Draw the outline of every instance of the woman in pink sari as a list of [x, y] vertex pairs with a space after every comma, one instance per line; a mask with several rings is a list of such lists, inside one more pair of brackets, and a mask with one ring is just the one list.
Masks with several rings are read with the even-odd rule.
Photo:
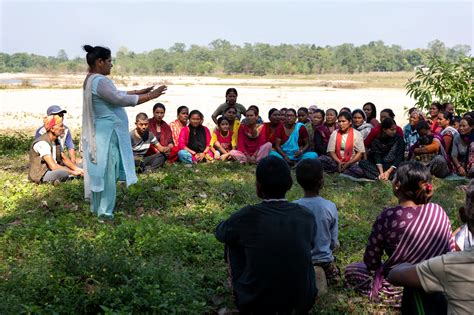
[[[441, 206], [429, 202], [433, 194], [429, 169], [418, 162], [408, 162], [403, 164], [397, 169], [393, 183], [393, 191], [399, 202], [397, 206], [384, 209], [373, 225], [364, 256], [364, 261], [347, 265], [345, 272], [345, 278], [348, 285], [358, 291], [369, 296], [372, 300], [379, 301], [396, 306], [400, 305], [402, 294], [402, 288], [396, 287], [385, 281], [385, 277], [392, 268], [401, 263], [408, 262], [414, 264], [425, 260], [454, 250], [454, 243], [451, 236], [451, 226], [449, 218]], [[381, 261], [384, 253], [389, 257], [386, 261]]]

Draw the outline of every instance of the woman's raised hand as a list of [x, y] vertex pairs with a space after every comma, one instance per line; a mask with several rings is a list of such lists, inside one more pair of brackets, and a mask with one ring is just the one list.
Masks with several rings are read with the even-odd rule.
[[166, 85], [162, 85], [157, 88], [151, 91], [150, 94], [154, 97], [152, 98], [156, 98], [164, 94], [165, 94], [166, 90], [167, 90], [167, 86]]

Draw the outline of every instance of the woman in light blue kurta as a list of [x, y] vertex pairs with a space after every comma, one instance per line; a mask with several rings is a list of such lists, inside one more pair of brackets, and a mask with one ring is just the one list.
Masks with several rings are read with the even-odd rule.
[[84, 83], [84, 103], [83, 112], [82, 141], [85, 163], [85, 198], [91, 198], [91, 210], [99, 216], [112, 217], [116, 198], [116, 180], [124, 180], [128, 186], [137, 181], [128, 127], [128, 119], [124, 106], [134, 106], [158, 97], [164, 93], [166, 86], [161, 86], [155, 90], [151, 87], [136, 91], [118, 91], [111, 80], [107, 78], [113, 65], [111, 61], [111, 51], [107, 48], [98, 46], [94, 47], [85, 44], [84, 49], [87, 53], [87, 62], [89, 66], [89, 72]]

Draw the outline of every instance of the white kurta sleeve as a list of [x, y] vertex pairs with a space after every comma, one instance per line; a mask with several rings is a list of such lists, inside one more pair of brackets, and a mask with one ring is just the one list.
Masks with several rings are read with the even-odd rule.
[[135, 106], [138, 102], [138, 95], [128, 95], [126, 92], [117, 90], [117, 89], [111, 80], [107, 79], [103, 79], [98, 82], [97, 89], [97, 94], [103, 99], [109, 103], [115, 105], [124, 107], [129, 106]]

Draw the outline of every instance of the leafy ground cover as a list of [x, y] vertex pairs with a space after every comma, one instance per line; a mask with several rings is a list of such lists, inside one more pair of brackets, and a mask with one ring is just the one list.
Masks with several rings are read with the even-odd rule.
[[[0, 314], [37, 313], [133, 313], [192, 314], [216, 313], [220, 308], [233, 308], [231, 292], [227, 284], [227, 273], [223, 258], [223, 246], [214, 238], [213, 231], [218, 222], [248, 203], [257, 203], [254, 185], [254, 167], [218, 163], [203, 165], [190, 169], [177, 165], [169, 165], [159, 172], [139, 176], [139, 182], [128, 189], [119, 186], [115, 221], [102, 223], [89, 212], [89, 204], [83, 200], [82, 180], [71, 181], [57, 186], [31, 184], [27, 179], [27, 151], [31, 138], [21, 134], [0, 134], [0, 273]], [[337, 176], [327, 175], [322, 196], [335, 202], [339, 208], [341, 249], [337, 253], [338, 264], [343, 267], [352, 262], [361, 260], [372, 222], [384, 206], [396, 204], [389, 183], [355, 183]], [[313, 312], [323, 314], [346, 313], [396, 313], [396, 311], [371, 304], [364, 298], [345, 289], [342, 284], [331, 288], [328, 294], [317, 301]], [[453, 226], [457, 226], [457, 211], [464, 198], [454, 182], [434, 180], [435, 194], [433, 201], [441, 204], [451, 217]], [[296, 183], [287, 196], [291, 201], [302, 196], [302, 189]]]

